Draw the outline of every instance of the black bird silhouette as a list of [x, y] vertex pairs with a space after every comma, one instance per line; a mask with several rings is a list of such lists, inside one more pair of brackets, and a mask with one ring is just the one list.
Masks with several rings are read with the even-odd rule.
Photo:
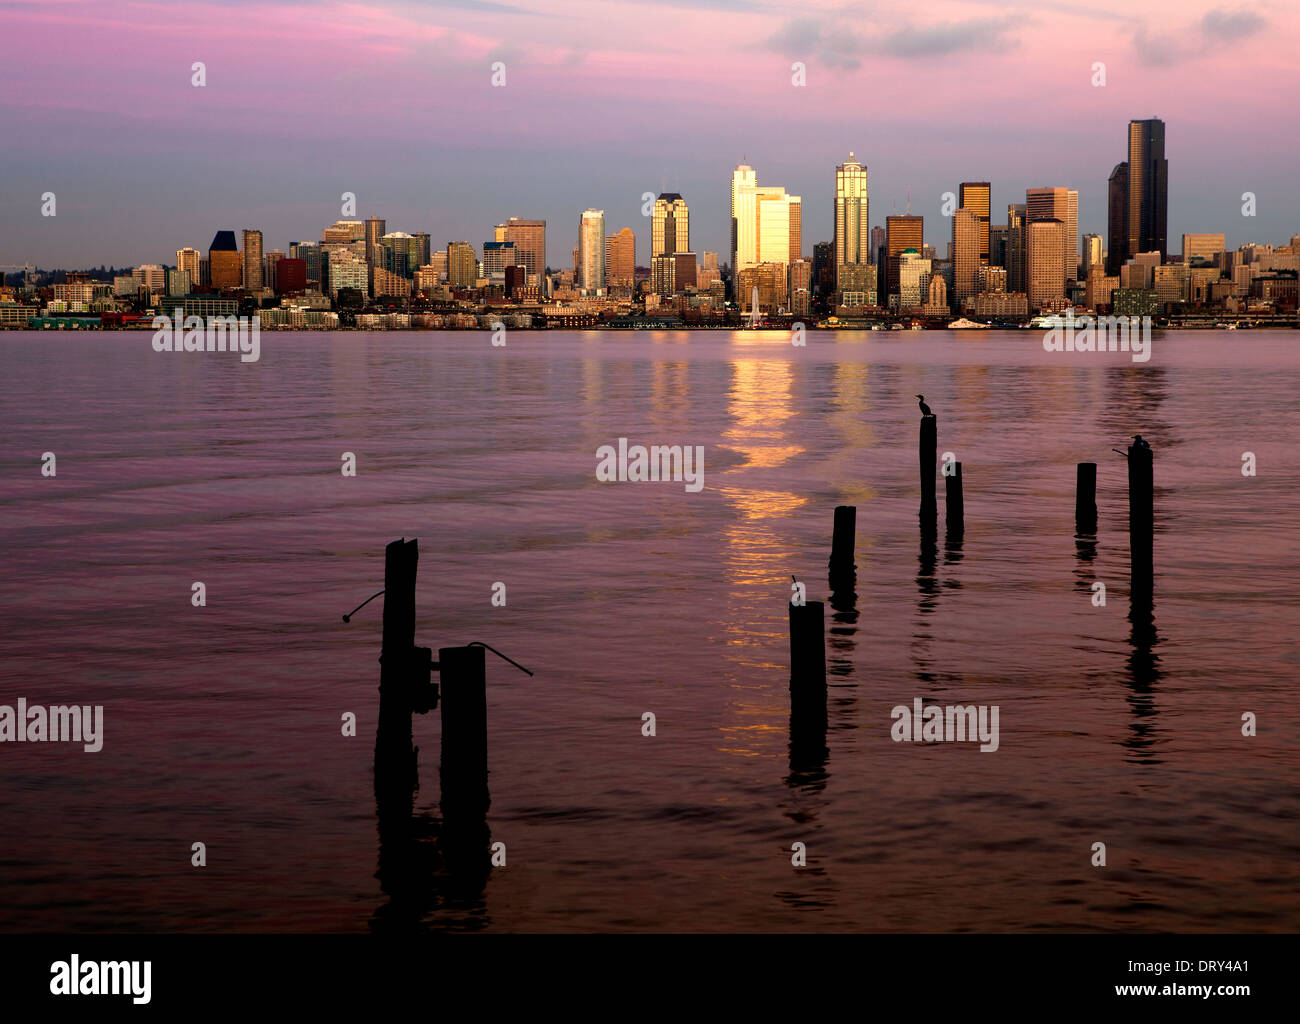
[[927, 403], [924, 400], [924, 395], [919, 394], [914, 397], [917, 397], [919, 401], [919, 407], [923, 416], [928, 416], [933, 415], [931, 410]]

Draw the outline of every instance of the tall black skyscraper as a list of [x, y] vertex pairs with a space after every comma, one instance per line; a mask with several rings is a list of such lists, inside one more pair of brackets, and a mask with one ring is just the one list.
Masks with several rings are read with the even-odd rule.
[[1142, 121], [1130, 121], [1128, 145], [1128, 255], [1159, 250], [1163, 259], [1167, 254], [1167, 161], [1165, 157], [1165, 123], [1155, 118]]
[[1129, 259], [1128, 242], [1129, 164], [1125, 161], [1115, 166], [1108, 183], [1108, 240], [1106, 266], [1106, 275], [1117, 276], [1120, 268]]

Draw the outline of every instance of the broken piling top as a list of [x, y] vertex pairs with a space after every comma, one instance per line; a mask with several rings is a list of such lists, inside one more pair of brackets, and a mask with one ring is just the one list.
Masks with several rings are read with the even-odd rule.
[[1077, 463], [1076, 478], [1076, 503], [1075, 508], [1076, 532], [1080, 534], [1091, 534], [1096, 532], [1097, 518], [1096, 493], [1096, 478], [1097, 464], [1090, 462]]

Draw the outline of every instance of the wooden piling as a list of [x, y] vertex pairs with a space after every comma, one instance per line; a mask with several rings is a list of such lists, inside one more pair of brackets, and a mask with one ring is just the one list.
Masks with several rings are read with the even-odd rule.
[[962, 466], [961, 462], [955, 462], [952, 467], [952, 473], [945, 478], [946, 529], [949, 534], [956, 535], [964, 532], [964, 504], [962, 474]]
[[790, 696], [791, 702], [790, 734], [792, 757], [801, 764], [818, 750], [823, 750], [827, 723], [827, 695], [824, 614], [823, 602], [809, 602], [801, 606], [790, 603], [789, 618], [791, 654]]
[[1077, 463], [1075, 516], [1076, 520], [1076, 533], [1080, 535], [1096, 534], [1097, 524], [1096, 487], [1097, 464], [1088, 462]]
[[936, 515], [935, 479], [937, 455], [937, 417], [932, 414], [922, 416], [920, 424], [919, 451], [919, 462], [921, 486], [921, 503], [920, 512], [924, 515]]
[[1153, 467], [1153, 453], [1149, 446], [1133, 444], [1128, 447], [1129, 519], [1131, 565], [1133, 576], [1144, 574], [1150, 577], [1153, 567], [1154, 502]]
[[491, 803], [487, 779], [487, 725], [485, 663], [485, 649], [481, 646], [440, 648], [438, 653], [441, 676], [442, 738], [441, 755], [441, 809], [445, 820], [482, 819]]
[[854, 560], [856, 520], [856, 506], [841, 505], [835, 508], [834, 513], [832, 545], [829, 565], [831, 578], [835, 578], [850, 572], [855, 568]]
[[412, 740], [411, 672], [417, 653], [414, 641], [415, 617], [415, 590], [418, 560], [418, 542], [401, 539], [389, 543], [385, 550], [385, 582], [383, 611], [379, 709], [375, 753], [375, 782], [377, 790], [393, 788], [397, 791], [416, 784], [416, 756]]

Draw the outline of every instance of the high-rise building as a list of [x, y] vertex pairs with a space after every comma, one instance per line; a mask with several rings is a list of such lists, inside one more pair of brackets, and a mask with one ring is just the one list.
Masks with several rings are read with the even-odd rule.
[[1080, 279], [1086, 281], [1090, 268], [1103, 262], [1103, 240], [1100, 235], [1093, 233], [1083, 235], [1081, 258], [1082, 267]]
[[242, 265], [234, 232], [230, 230], [216, 232], [210, 247], [208, 259], [210, 285], [216, 289], [240, 288], [242, 280]]
[[1027, 190], [1026, 197], [1027, 223], [1042, 220], [1061, 220], [1065, 234], [1062, 240], [1062, 262], [1067, 280], [1073, 280], [1077, 277], [1078, 255], [1078, 191], [1063, 187], [1040, 187]]
[[200, 262], [202, 258], [200, 251], [186, 246], [176, 251], [176, 270], [189, 272], [191, 285], [199, 283], [199, 276]]
[[907, 249], [914, 249], [918, 256], [924, 244], [923, 237], [923, 216], [909, 215], [891, 215], [886, 218], [886, 237], [884, 251], [886, 267], [886, 286], [880, 304], [885, 305], [889, 301], [888, 297], [899, 294], [900, 280], [900, 257]]
[[956, 309], [960, 310], [962, 300], [978, 294], [978, 268], [987, 265], [987, 259], [980, 259], [981, 234], [987, 240], [987, 216], [982, 222], [976, 212], [963, 207], [956, 210], [952, 219], [952, 248], [951, 255], [953, 278], [953, 298]]
[[263, 236], [260, 230], [243, 229], [242, 234], [243, 243], [242, 266], [243, 288], [250, 291], [260, 290], [263, 285]]
[[1115, 166], [1108, 180], [1108, 240], [1106, 264], [1107, 275], [1116, 276], [1129, 257], [1128, 200], [1128, 176], [1129, 166], [1126, 160]]
[[626, 227], [606, 238], [606, 275], [608, 288], [632, 288], [635, 282], [636, 250], [635, 234], [631, 228]]
[[366, 219], [364, 223], [364, 238], [367, 246], [378, 245], [387, 232], [385, 219], [372, 217]]
[[1026, 252], [1027, 248], [1026, 229], [1026, 204], [1009, 204], [1006, 240], [1006, 264], [1008, 283], [1008, 293], [1025, 293], [1027, 289], [1026, 276]]
[[1128, 254], [1160, 251], [1163, 261], [1167, 256], [1167, 206], [1168, 170], [1165, 155], [1165, 125], [1163, 120], [1154, 119], [1129, 121], [1128, 130]]
[[454, 241], [448, 243], [447, 254], [447, 274], [450, 287], [460, 289], [473, 288], [477, 277], [478, 262], [476, 252], [472, 244], [467, 241]]
[[483, 244], [483, 272], [485, 277], [504, 276], [505, 268], [516, 265], [517, 254], [513, 243], [505, 241], [488, 241]]
[[509, 241], [515, 244], [517, 265], [523, 266], [530, 276], [536, 276], [536, 283], [541, 284], [541, 277], [546, 272], [546, 220], [511, 218], [503, 225], [498, 225], [499, 241]]
[[731, 219], [730, 267], [733, 274], [737, 273], [739, 269], [738, 261], [740, 249], [740, 194], [743, 189], [756, 187], [756, 173], [752, 167], [742, 164], [734, 170], [731, 185], [731, 199], [730, 203]]
[[689, 236], [689, 211], [686, 201], [678, 193], [663, 193], [656, 199], [652, 213], [652, 257], [690, 251]]
[[588, 209], [581, 214], [579, 229], [579, 286], [583, 294], [593, 296], [603, 294], [606, 288], [605, 248], [605, 223], [603, 210]]
[[1226, 238], [1224, 234], [1190, 234], [1184, 233], [1182, 237], [1182, 259], [1184, 263], [1190, 264], [1200, 262], [1213, 262], [1217, 256], [1225, 251]]
[[983, 264], [990, 263], [990, 226], [991, 204], [991, 186], [989, 182], [964, 182], [959, 185], [959, 208], [968, 210], [976, 217], [979, 236], [979, 261]]
[[1066, 286], [1064, 233], [1067, 229], [1064, 221], [1053, 218], [1029, 219], [1026, 225], [1026, 271], [1028, 304], [1031, 310], [1040, 310], [1064, 298]]
[[307, 242], [290, 243], [289, 258], [303, 261], [305, 268], [305, 276], [306, 284], [303, 290], [310, 287], [321, 291], [323, 285], [322, 270], [322, 250], [319, 244]]
[[856, 160], [854, 153], [850, 152], [849, 159], [836, 167], [834, 206], [834, 232], [836, 289], [845, 290], [840, 282], [840, 268], [846, 265], [859, 265], [874, 264], [876, 255], [872, 252], [869, 207], [868, 170]]

